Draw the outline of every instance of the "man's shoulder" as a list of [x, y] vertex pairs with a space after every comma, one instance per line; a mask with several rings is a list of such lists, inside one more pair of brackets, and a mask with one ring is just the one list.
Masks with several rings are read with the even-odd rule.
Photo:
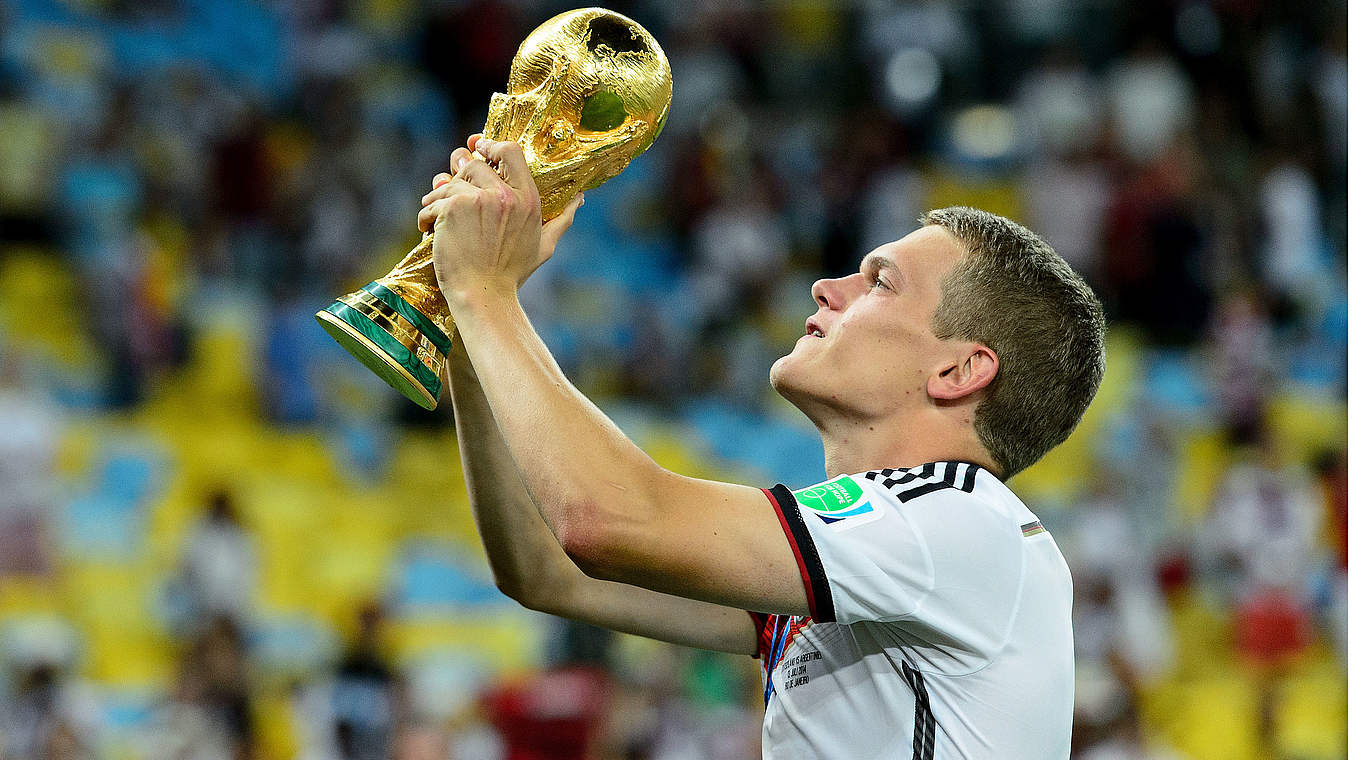
[[992, 476], [977, 464], [958, 461], [938, 461], [907, 468], [890, 468], [865, 472], [855, 476], [874, 485], [884, 494], [897, 502], [905, 504], [939, 492], [955, 498], [970, 495], [980, 499], [983, 495], [979, 490], [980, 481], [984, 482]]
[[940, 461], [912, 467], [865, 472], [860, 476], [867, 485], [878, 492], [880, 504], [897, 507], [919, 527], [927, 523], [940, 527], [951, 525], [969, 531], [977, 541], [994, 534], [998, 538], [1009, 538], [1014, 527], [1034, 518], [1024, 503], [990, 472], [977, 464], [959, 461]]
[[966, 523], [976, 523], [980, 513], [1008, 522], [1024, 508], [1002, 483], [979, 465], [961, 461], [937, 461], [910, 467], [886, 468], [839, 476], [793, 492], [796, 501], [822, 522], [835, 525], [838, 530], [861, 526], [889, 513], [916, 514], [923, 510]]

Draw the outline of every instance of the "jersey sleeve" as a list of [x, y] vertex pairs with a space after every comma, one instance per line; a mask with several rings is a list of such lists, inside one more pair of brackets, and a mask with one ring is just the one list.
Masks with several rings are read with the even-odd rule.
[[1021, 534], [1004, 513], [955, 483], [968, 483], [960, 469], [940, 467], [941, 473], [922, 476], [905, 471], [880, 471], [844, 476], [794, 492], [779, 484], [767, 491], [800, 567], [814, 622], [917, 621], [952, 636], [960, 635], [982, 644], [1004, 638], [1019, 591], [1022, 557]]

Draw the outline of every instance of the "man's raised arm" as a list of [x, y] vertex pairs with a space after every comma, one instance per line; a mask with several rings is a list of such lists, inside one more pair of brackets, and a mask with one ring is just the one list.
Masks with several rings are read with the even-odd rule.
[[[454, 407], [459, 447], [473, 515], [499, 589], [526, 607], [624, 632], [696, 647], [743, 654], [756, 652], [756, 633], [750, 617], [743, 611], [587, 577], [564, 553], [530, 499], [492, 415], [485, 395], [457, 334], [447, 365], [448, 383]], [[553, 236], [544, 242], [547, 254], [570, 221], [575, 205], [544, 234]], [[447, 174], [435, 178], [436, 190], [447, 178]]]
[[517, 285], [542, 261], [539, 248], [542, 231], [538, 193], [518, 145], [481, 140], [475, 147], [498, 168], [456, 152], [452, 162], [457, 175], [421, 213], [421, 228], [435, 231], [435, 270], [496, 424], [530, 497], [566, 554], [588, 575], [725, 606], [774, 613], [807, 614], [811, 609], [807, 579], [768, 494], [759, 489], [683, 477], [660, 468], [569, 383], [528, 321], [516, 298]]
[[679, 597], [587, 576], [568, 558], [537, 511], [515, 469], [469, 361], [450, 357], [449, 372], [461, 456], [473, 514], [499, 589], [526, 607], [628, 633], [690, 646], [748, 655], [756, 651], [756, 632], [750, 617], [742, 610]]

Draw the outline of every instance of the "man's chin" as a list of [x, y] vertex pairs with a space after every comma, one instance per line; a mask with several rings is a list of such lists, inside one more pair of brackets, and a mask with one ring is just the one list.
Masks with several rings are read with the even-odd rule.
[[785, 394], [780, 385], [786, 384], [789, 373], [789, 365], [792, 360], [791, 354], [780, 357], [772, 365], [769, 374], [769, 380], [772, 387], [783, 396]]
[[798, 382], [796, 364], [792, 355], [787, 355], [775, 361], [772, 366], [769, 375], [770, 383], [774, 390], [797, 407], [799, 404], [799, 400], [806, 395], [806, 390], [802, 388]]

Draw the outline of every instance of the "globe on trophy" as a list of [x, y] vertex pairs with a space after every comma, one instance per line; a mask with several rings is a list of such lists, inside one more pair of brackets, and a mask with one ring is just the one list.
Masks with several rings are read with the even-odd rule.
[[[670, 66], [657, 41], [638, 23], [620, 14], [598, 7], [560, 13], [534, 30], [521, 45], [512, 61], [507, 93], [493, 94], [483, 134], [497, 141], [516, 141], [522, 148], [540, 193], [544, 222], [558, 216], [578, 192], [593, 188], [616, 175], [652, 144], [666, 121], [672, 90]], [[341, 298], [315, 315], [321, 325], [340, 345], [391, 386], [425, 409], [434, 409], [440, 396], [444, 366], [452, 344], [453, 326], [449, 310], [436, 281], [432, 258], [433, 236], [427, 235], [390, 273]]]

